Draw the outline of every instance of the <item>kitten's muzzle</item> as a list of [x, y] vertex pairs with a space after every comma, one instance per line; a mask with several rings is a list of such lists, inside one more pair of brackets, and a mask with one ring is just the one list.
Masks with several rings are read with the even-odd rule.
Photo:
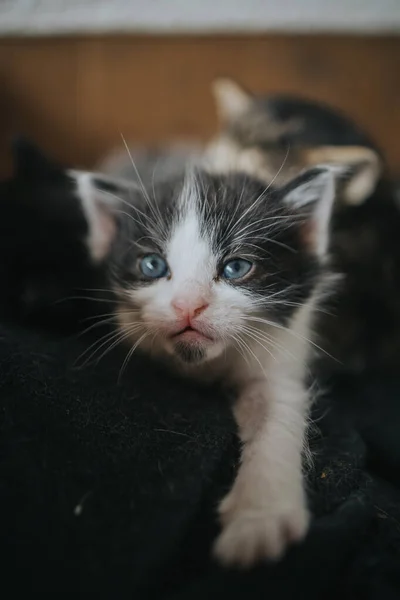
[[209, 335], [204, 333], [201, 331], [190, 325], [189, 325], [172, 334], [171, 339], [175, 341], [182, 341], [184, 340], [188, 342], [194, 342], [215, 341]]
[[201, 343], [207, 341], [213, 341], [211, 337], [198, 328], [197, 323], [197, 318], [208, 308], [209, 304], [206, 299], [198, 295], [190, 297], [181, 297], [174, 299], [171, 303], [177, 318], [178, 331], [174, 332], [171, 337], [175, 340], [184, 341], [188, 343]]

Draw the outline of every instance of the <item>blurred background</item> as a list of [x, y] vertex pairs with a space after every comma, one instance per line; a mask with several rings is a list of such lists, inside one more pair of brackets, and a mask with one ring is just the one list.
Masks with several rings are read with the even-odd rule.
[[121, 143], [120, 132], [132, 142], [153, 144], [173, 138], [206, 139], [216, 130], [216, 115], [210, 91], [211, 81], [218, 76], [230, 76], [254, 92], [282, 91], [299, 93], [344, 109], [372, 134], [386, 154], [392, 171], [400, 173], [400, 36], [400, 0], [244, 0], [1, 0], [0, 8], [0, 166], [7, 170], [7, 139], [15, 131], [29, 135], [46, 151], [68, 165], [90, 167], [108, 151]]

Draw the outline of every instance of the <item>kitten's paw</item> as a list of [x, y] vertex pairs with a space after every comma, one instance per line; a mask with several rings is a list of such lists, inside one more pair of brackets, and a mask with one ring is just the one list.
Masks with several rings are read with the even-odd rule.
[[263, 560], [277, 560], [282, 556], [289, 544], [302, 540], [307, 533], [309, 522], [309, 514], [306, 508], [301, 504], [286, 511], [277, 507], [269, 507], [228, 511], [230, 500], [229, 496], [222, 502], [220, 511], [224, 524], [223, 530], [216, 542], [214, 549], [214, 554], [222, 564], [249, 567]]

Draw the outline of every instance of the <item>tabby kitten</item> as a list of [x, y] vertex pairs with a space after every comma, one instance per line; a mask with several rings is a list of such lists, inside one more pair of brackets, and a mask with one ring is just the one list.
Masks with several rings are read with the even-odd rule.
[[319, 365], [331, 371], [339, 369], [354, 372], [375, 369], [397, 370], [400, 365], [400, 214], [396, 193], [396, 186], [385, 175], [384, 160], [369, 137], [346, 116], [328, 106], [293, 96], [272, 95], [265, 98], [254, 97], [232, 81], [220, 80], [213, 86], [221, 123], [221, 131], [208, 148], [208, 160], [213, 171], [222, 173], [234, 170], [254, 174], [267, 183], [272, 181], [283, 183], [301, 171], [317, 163], [327, 163], [348, 168], [348, 177], [341, 183], [334, 209], [330, 250], [333, 268], [343, 275], [339, 286], [323, 308], [327, 314], [320, 314], [316, 327], [321, 345], [327, 352], [319, 355]]

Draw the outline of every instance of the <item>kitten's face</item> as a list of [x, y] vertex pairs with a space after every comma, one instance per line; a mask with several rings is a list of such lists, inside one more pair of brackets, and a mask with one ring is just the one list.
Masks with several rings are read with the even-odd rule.
[[[319, 259], [324, 252], [327, 223], [332, 197], [332, 175], [326, 171], [316, 171], [303, 177], [299, 183], [282, 191], [266, 191], [262, 183], [241, 175], [214, 177], [203, 172], [189, 177], [183, 182], [175, 182], [155, 190], [154, 198], [145, 200], [143, 194], [137, 191], [130, 198], [121, 187], [115, 195], [124, 195], [123, 214], [116, 211], [118, 232], [109, 259], [113, 282], [119, 300], [118, 309], [119, 325], [134, 347], [136, 343], [160, 353], [167, 353], [186, 363], [197, 363], [216, 358], [233, 346], [241, 352], [259, 324], [258, 319], [267, 319], [278, 324], [285, 324], [299, 306], [306, 302], [312, 292], [319, 273]], [[97, 181], [98, 189], [104, 186]]]

